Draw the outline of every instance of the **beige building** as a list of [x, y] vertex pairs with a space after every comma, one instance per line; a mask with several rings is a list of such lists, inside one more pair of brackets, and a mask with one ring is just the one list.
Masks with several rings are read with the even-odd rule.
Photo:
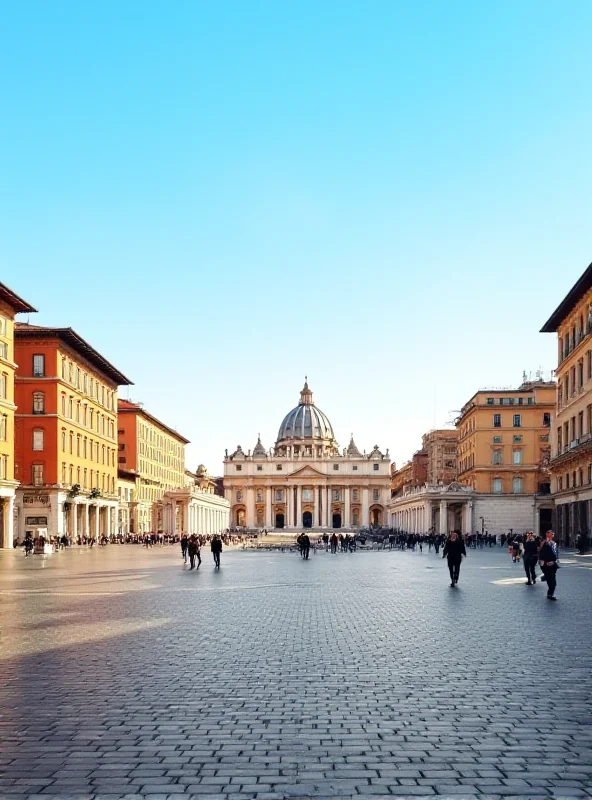
[[556, 333], [558, 346], [557, 385], [557, 407], [552, 426], [550, 472], [556, 519], [555, 524], [558, 540], [567, 545], [574, 545], [580, 535], [590, 540], [592, 512], [592, 263], [570, 290], [542, 328], [542, 332]]
[[427, 470], [426, 483], [433, 485], [448, 485], [457, 479], [457, 463], [458, 431], [454, 429], [431, 430], [422, 437], [422, 449], [427, 455]]
[[385, 510], [390, 494], [390, 459], [387, 451], [384, 455], [376, 445], [368, 455], [359, 451], [352, 437], [348, 447], [340, 450], [329, 419], [314, 403], [312, 393], [306, 382], [301, 392], [299, 404], [286, 415], [280, 426], [275, 445], [270, 451], [266, 450], [259, 439], [253, 451], [244, 452], [240, 446], [224, 459], [224, 491], [231, 508], [231, 526], [236, 527], [277, 529], [295, 531], [307, 528], [352, 530], [358, 528], [386, 524]]
[[164, 496], [166, 492], [183, 489], [186, 485], [185, 466], [185, 447], [189, 440], [153, 416], [140, 404], [120, 399], [118, 405], [118, 456], [119, 468], [136, 475], [136, 485], [131, 506], [130, 532], [137, 534], [163, 531], [169, 534], [174, 529], [180, 529], [178, 520], [175, 526], [165, 510]]
[[165, 530], [174, 533], [184, 532], [190, 534], [210, 535], [223, 532], [230, 527], [229, 501], [218, 493], [216, 481], [208, 473], [206, 468], [202, 463], [195, 473], [185, 470], [185, 486], [181, 489], [167, 491], [164, 496], [165, 516]]

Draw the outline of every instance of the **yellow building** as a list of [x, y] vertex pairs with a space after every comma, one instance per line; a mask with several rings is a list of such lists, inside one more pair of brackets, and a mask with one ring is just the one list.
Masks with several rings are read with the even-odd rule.
[[558, 540], [567, 545], [574, 545], [580, 534], [589, 540], [592, 496], [592, 263], [572, 288], [542, 328], [542, 332], [556, 332], [558, 341], [557, 392], [557, 410], [552, 432], [552, 456], [550, 464], [553, 496], [556, 509], [556, 525]]
[[136, 474], [136, 487], [132, 503], [129, 532], [139, 534], [150, 532], [181, 530], [181, 525], [173, 525], [173, 521], [166, 518], [163, 499], [166, 492], [184, 488], [186, 484], [185, 465], [185, 446], [190, 442], [173, 429], [167, 426], [144, 409], [142, 405], [125, 400], [119, 400], [118, 436], [119, 468]]
[[465, 404], [456, 423], [458, 434], [458, 481], [463, 485], [472, 487], [478, 495], [491, 497], [491, 504], [484, 506], [481, 502], [481, 527], [499, 532], [499, 528], [521, 530], [550, 526], [549, 508], [545, 508], [535, 518], [536, 495], [548, 496], [550, 487], [547, 467], [550, 456], [550, 431], [555, 408], [556, 387], [554, 382], [537, 380], [523, 383], [518, 389], [496, 390], [480, 390]]
[[15, 492], [18, 482], [15, 478], [15, 372], [16, 368], [14, 350], [14, 318], [17, 313], [35, 312], [36, 310], [0, 282], [0, 548], [9, 548], [13, 546], [14, 530], [14, 506]]

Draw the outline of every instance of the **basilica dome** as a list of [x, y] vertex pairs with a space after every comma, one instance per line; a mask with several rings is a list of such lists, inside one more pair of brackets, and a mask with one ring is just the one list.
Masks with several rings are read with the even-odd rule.
[[309, 388], [306, 381], [302, 392], [299, 404], [286, 415], [280, 426], [276, 444], [294, 439], [298, 440], [307, 439], [335, 442], [335, 437], [331, 424], [326, 415], [314, 405], [312, 398], [312, 392]]

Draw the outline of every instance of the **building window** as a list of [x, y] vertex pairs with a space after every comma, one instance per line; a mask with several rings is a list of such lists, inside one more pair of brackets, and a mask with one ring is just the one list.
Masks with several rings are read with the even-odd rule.
[[521, 427], [521, 414], [514, 414], [513, 417], [513, 427]]
[[337, 502], [340, 501], [341, 497], [339, 488], [335, 490], [333, 490], [333, 501]]
[[515, 477], [513, 478], [512, 489], [513, 493], [522, 493], [523, 491], [523, 481], [521, 477]]
[[513, 443], [518, 443], [522, 442], [523, 438], [522, 435], [514, 435], [513, 438]]
[[44, 392], [33, 392], [32, 398], [33, 404], [32, 410], [34, 414], [42, 414], [45, 412], [44, 401]]
[[242, 502], [243, 498], [243, 492], [240, 490], [239, 489], [236, 493], [236, 498], [237, 502]]
[[501, 427], [501, 414], [494, 414], [493, 417], [493, 427]]
[[283, 502], [283, 490], [279, 489], [281, 490], [276, 490], [276, 501], [281, 502]]
[[32, 464], [32, 479], [33, 485], [38, 486], [43, 485], [44, 480], [43, 473], [44, 467], [40, 464]]
[[358, 489], [353, 489], [352, 492], [352, 501], [354, 502], [358, 502], [359, 498], [359, 493]]
[[500, 478], [494, 478], [493, 480], [492, 489], [493, 493], [502, 493], [502, 479]]
[[521, 449], [515, 449], [513, 452], [513, 464], [516, 465], [521, 465], [523, 462], [523, 457], [522, 459], [523, 454]]
[[563, 490], [563, 478], [561, 477], [559, 477], [557, 482], [558, 486], [558, 490], [559, 492]]
[[533, 397], [529, 397], [527, 403], [529, 405], [533, 405], [534, 403], [534, 399]]
[[339, 470], [339, 465], [337, 464], [333, 464], [333, 470], [335, 471]]
[[68, 416], [71, 420], [73, 417], [73, 400], [72, 396], [70, 396], [68, 404]]
[[492, 458], [492, 464], [495, 465], [500, 465], [503, 463], [502, 454], [502, 450], [497, 449], [493, 451]]
[[487, 405], [494, 405], [494, 398], [487, 398]]
[[375, 464], [374, 463], [373, 468], [374, 471], [378, 471], [379, 469], [379, 464]]
[[7, 427], [8, 427], [7, 423], [8, 419], [7, 415], [0, 415], [0, 441], [7, 441]]
[[8, 377], [6, 373], [2, 373], [0, 376], [0, 399], [7, 399], [7, 377]]
[[494, 444], [501, 444], [502, 442], [502, 436], [494, 436], [493, 439]]
[[519, 398], [518, 399], [518, 405], [523, 405], [523, 398], [521, 397]]
[[6, 360], [8, 359], [8, 346], [6, 342], [0, 342], [0, 357]]
[[3, 317], [0, 317], [0, 335], [5, 336], [7, 335], [7, 319]]
[[256, 502], [260, 503], [263, 502], [263, 494], [261, 489], [257, 489], [256, 494]]
[[62, 429], [61, 438], [61, 448], [64, 453], [66, 450], [66, 433], [65, 429]]
[[43, 429], [34, 429], [33, 432], [33, 440], [32, 449], [35, 451], [44, 451], [44, 433]]
[[236, 465], [236, 471], [238, 472], [242, 471], [242, 465]]
[[373, 488], [373, 501], [375, 502], [379, 501], [380, 493], [379, 495], [380, 490], [375, 488], [374, 490]]
[[356, 471], [358, 470], [358, 466], [357, 465], [353, 465], [352, 467], [352, 471]]
[[45, 356], [37, 354], [38, 355], [33, 355], [33, 377], [45, 377]]
[[257, 471], [262, 471], [263, 469], [264, 468], [260, 465], [257, 465]]
[[283, 468], [282, 464], [277, 464], [276, 466], [276, 470], [278, 471], [282, 471]]

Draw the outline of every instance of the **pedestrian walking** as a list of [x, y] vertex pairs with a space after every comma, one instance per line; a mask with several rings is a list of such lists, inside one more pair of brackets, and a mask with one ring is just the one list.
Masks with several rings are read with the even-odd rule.
[[458, 584], [461, 562], [463, 557], [466, 557], [466, 551], [464, 543], [457, 531], [453, 531], [445, 544], [443, 552], [443, 558], [447, 558], [451, 582], [450, 586], [453, 588]]
[[188, 538], [187, 536], [184, 532], [183, 534], [180, 541], [181, 545], [182, 556], [184, 560], [185, 564], [187, 562], [188, 544]]
[[309, 560], [309, 554], [311, 545], [309, 536], [303, 532], [301, 543], [301, 552], [303, 560]]
[[194, 533], [189, 539], [187, 543], [187, 551], [189, 555], [190, 563], [190, 568], [191, 570], [195, 568], [195, 563], [196, 557], [198, 561], [197, 570], [201, 564], [201, 560], [199, 542]]
[[557, 601], [554, 595], [556, 588], [556, 574], [559, 567], [559, 555], [558, 546], [554, 539], [554, 532], [550, 530], [546, 534], [546, 539], [542, 545], [538, 555], [540, 564], [543, 574], [541, 580], [547, 583], [547, 599]]
[[211, 544], [211, 552], [212, 552], [215, 565], [215, 568], [220, 569], [220, 555], [223, 548], [222, 541], [219, 535], [215, 534], [212, 539]]
[[536, 584], [536, 565], [538, 554], [538, 544], [532, 531], [526, 533], [526, 541], [524, 542], [523, 559], [524, 567], [527, 578], [527, 585], [532, 585]]

